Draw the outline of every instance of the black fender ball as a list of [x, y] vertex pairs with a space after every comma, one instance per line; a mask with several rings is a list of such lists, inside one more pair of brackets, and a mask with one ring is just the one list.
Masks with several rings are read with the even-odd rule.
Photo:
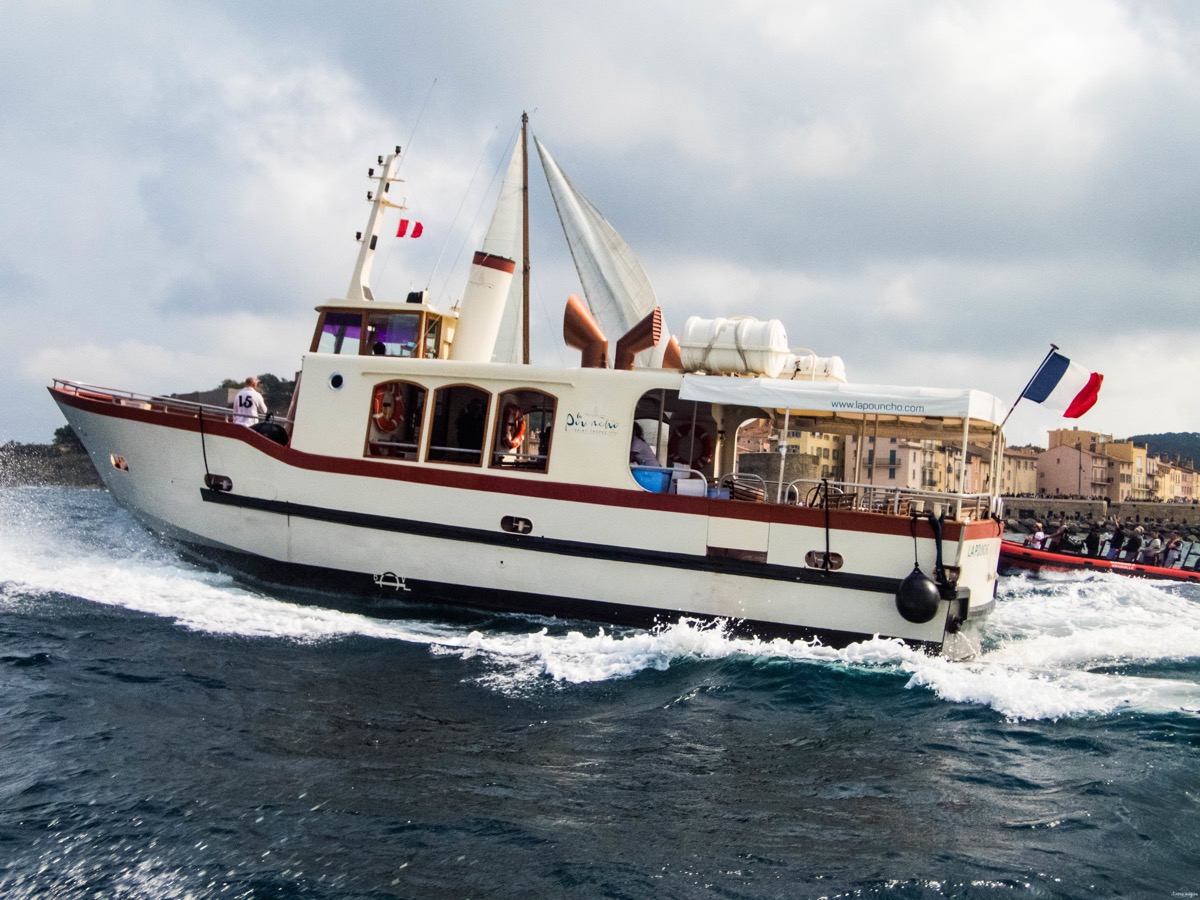
[[920, 625], [931, 621], [937, 614], [940, 603], [940, 595], [936, 583], [916, 567], [901, 583], [896, 593], [896, 606], [903, 619]]

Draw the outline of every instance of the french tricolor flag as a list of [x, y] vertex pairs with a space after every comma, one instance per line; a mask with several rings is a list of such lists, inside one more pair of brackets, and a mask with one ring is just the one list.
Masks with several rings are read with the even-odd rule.
[[1061, 413], [1065, 418], [1079, 418], [1096, 403], [1104, 375], [1089, 370], [1059, 353], [1052, 351], [1021, 396], [1043, 405], [1053, 411]]

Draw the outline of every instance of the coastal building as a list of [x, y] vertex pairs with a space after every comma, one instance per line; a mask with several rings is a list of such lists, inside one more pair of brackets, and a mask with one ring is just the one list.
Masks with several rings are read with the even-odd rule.
[[1039, 453], [1037, 461], [1037, 492], [1039, 496], [1056, 497], [1099, 498], [1115, 500], [1110, 494], [1110, 459], [1105, 455], [1084, 448], [1081, 442], [1074, 446], [1059, 444]]
[[1179, 501], [1183, 495], [1184, 472], [1182, 467], [1176, 465], [1167, 460], [1160, 459], [1157, 463], [1157, 476], [1158, 496], [1167, 501]]
[[1102, 497], [1112, 502], [1149, 501], [1192, 503], [1200, 499], [1200, 479], [1193, 463], [1151, 456], [1146, 445], [1116, 440], [1110, 435], [1073, 428], [1049, 431], [1049, 449], [1039, 456], [1037, 470], [1037, 492], [1046, 496], [1069, 496]]
[[743, 423], [737, 430], [737, 470], [740, 474], [754, 476], [762, 480], [764, 489], [774, 495], [794, 482], [818, 482], [821, 478], [839, 478], [843, 439], [838, 435], [789, 429], [781, 454], [779, 439], [766, 419]]
[[[958, 490], [963, 448], [947, 446], [938, 441], [867, 437], [863, 441], [861, 455], [856, 435], [845, 437], [843, 477], [846, 481], [912, 490], [939, 491]], [[987, 482], [991, 475], [989, 455], [975, 448], [968, 449], [965, 491], [969, 493], [987, 490], [976, 486]]]
[[1038, 489], [1037, 480], [1037, 469], [1038, 459], [1041, 449], [1028, 445], [1021, 447], [1009, 447], [1004, 450], [1000, 479], [1001, 493], [1005, 496], [1024, 496], [1035, 495]]
[[765, 452], [770, 449], [770, 439], [772, 435], [771, 422], [765, 419], [759, 419], [743, 423], [737, 430], [736, 438], [738, 454]]
[[[1039, 459], [1038, 478], [1038, 492], [1048, 496], [1058, 495], [1103, 497], [1111, 502], [1153, 499], [1156, 495], [1156, 463], [1152, 464], [1146, 448], [1129, 441], [1116, 441], [1112, 435], [1075, 428], [1049, 431], [1049, 450], [1071, 449], [1093, 455], [1090, 464], [1076, 459], [1074, 472], [1069, 471], [1070, 463], [1058, 463], [1058, 457], [1044, 455]], [[1093, 478], [1088, 478], [1088, 468], [1093, 470]], [[1102, 458], [1104, 473], [1100, 472]]]
[[[802, 454], [814, 459], [819, 478], [839, 478], [842, 470], [843, 437], [841, 435], [788, 429], [786, 440], [788, 454]], [[778, 450], [777, 441], [771, 441], [771, 449]]]
[[1094, 453], [1105, 455], [1105, 447], [1114, 442], [1111, 435], [1085, 430], [1080, 430], [1077, 426], [1069, 429], [1053, 429], [1048, 432], [1048, 449], [1054, 449], [1061, 446], [1078, 447]]
[[1130, 441], [1109, 442], [1106, 448], [1106, 456], [1119, 463], [1117, 468], [1120, 476], [1120, 495], [1110, 499], [1140, 501], [1151, 500], [1155, 498], [1153, 477], [1147, 447], [1137, 445]]
[[1155, 460], [1157, 497], [1165, 502], [1194, 503], [1200, 496], [1198, 489], [1198, 475], [1193, 463], [1160, 458]]
[[993, 475], [993, 463], [989, 448], [978, 445], [972, 445], [968, 447], [965, 489], [967, 493], [979, 494], [990, 492]]
[[844, 480], [854, 483], [880, 485], [902, 488], [917, 489], [924, 487], [922, 443], [903, 439], [866, 437], [862, 442], [861, 453], [857, 436], [850, 435], [845, 438], [845, 457]]

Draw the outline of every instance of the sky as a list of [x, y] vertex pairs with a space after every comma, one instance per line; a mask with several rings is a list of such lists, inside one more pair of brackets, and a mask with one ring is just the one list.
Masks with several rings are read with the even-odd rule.
[[[1114, 435], [1200, 430], [1200, 392], [1194, 385], [1200, 314], [1200, 3], [1121, 0], [877, 0], [655, 0], [379, 3], [8, 0], [0, 51], [0, 441], [46, 442], [63, 421], [45, 389], [55, 377], [154, 394], [204, 389], [250, 374], [294, 375], [311, 337], [317, 303], [345, 295], [368, 211], [366, 167], [397, 144], [404, 146], [401, 194], [425, 230], [419, 240], [387, 238], [375, 263], [375, 294], [389, 297], [423, 287], [444, 307], [460, 296], [522, 113], [573, 182], [629, 241], [649, 275], [668, 323], [680, 328], [689, 315], [780, 319], [793, 346], [842, 357], [852, 382], [980, 389], [1014, 402], [1051, 346], [1105, 378], [1098, 404], [1080, 420], [1065, 420], [1025, 401], [1008, 422], [1009, 443], [1045, 443], [1047, 429], [1073, 426]], [[534, 363], [578, 365], [560, 339], [564, 300], [581, 290], [535, 160], [531, 165], [532, 342]]]

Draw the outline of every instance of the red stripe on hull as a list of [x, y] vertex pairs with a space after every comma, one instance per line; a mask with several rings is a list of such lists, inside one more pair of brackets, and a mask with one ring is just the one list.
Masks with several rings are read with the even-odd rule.
[[[298, 469], [453, 488], [634, 509], [651, 509], [710, 517], [823, 528], [826, 522], [824, 509], [674, 495], [497, 475], [475, 470], [440, 468], [435, 464], [335, 457], [310, 454], [280, 445], [242, 425], [206, 417], [203, 426], [204, 434], [242, 441], [285, 465]], [[74, 393], [50, 387], [50, 392], [57, 402], [95, 414], [197, 433], [202, 429], [197, 415], [171, 410], [128, 407], [109, 401], [90, 400]], [[861, 511], [829, 510], [829, 525], [832, 530], [910, 536], [911, 521], [905, 518]], [[989, 519], [968, 523], [944, 522], [943, 541], [956, 543], [965, 531], [965, 540], [981, 540], [1000, 536], [1000, 524]], [[917, 537], [932, 538], [934, 534], [927, 518], [917, 519]]]

